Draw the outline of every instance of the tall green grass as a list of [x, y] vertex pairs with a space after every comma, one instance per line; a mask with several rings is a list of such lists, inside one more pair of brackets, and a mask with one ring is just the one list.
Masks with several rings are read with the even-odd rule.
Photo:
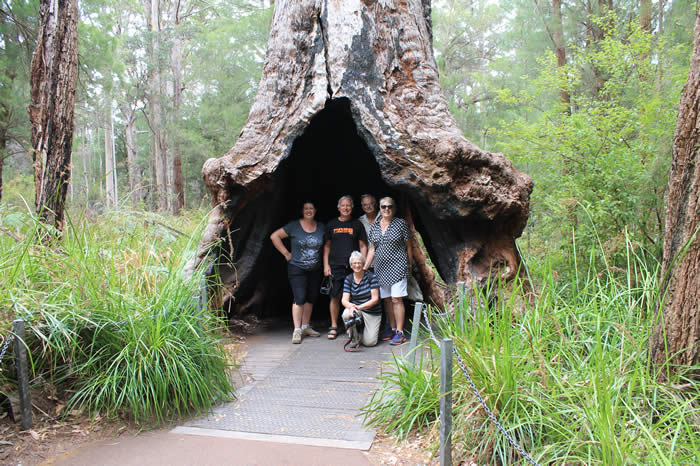
[[[150, 213], [122, 210], [109, 212], [91, 217], [79, 212], [70, 217], [61, 246], [57, 248], [45, 247], [39, 239], [44, 229], [33, 216], [12, 208], [4, 208], [0, 222], [6, 234], [0, 234], [0, 333], [7, 335], [12, 318], [25, 318], [29, 326], [27, 341], [32, 363], [33, 385], [50, 389], [66, 399], [68, 409], [78, 409], [105, 415], [127, 415], [136, 420], [161, 422], [189, 412], [205, 410], [218, 400], [232, 398], [233, 390], [229, 376], [230, 362], [221, 340], [223, 324], [216, 315], [198, 310], [194, 297], [199, 293], [200, 273], [189, 279], [182, 273], [186, 262], [192, 257], [204, 212], [195, 212], [177, 219], [178, 225], [167, 227], [172, 220]], [[11, 371], [5, 369], [0, 376], [0, 385], [12, 386]]]
[[[667, 384], [659, 384], [647, 368], [647, 350], [657, 299], [658, 267], [651, 267], [629, 247], [627, 274], [615, 269], [600, 271], [577, 264], [571, 280], [563, 283], [556, 280], [554, 271], [546, 262], [539, 267], [537, 297], [523, 292], [523, 282], [508, 288], [495, 286], [475, 291], [475, 298], [454, 306], [457, 315], [439, 316], [434, 308], [430, 310], [432, 326], [439, 336], [452, 338], [478, 389], [507, 431], [540, 463], [635, 464], [697, 464], [700, 460], [700, 383], [684, 379], [682, 373]], [[423, 359], [414, 366], [398, 359], [395, 371], [385, 376], [383, 385], [365, 409], [369, 423], [405, 436], [417, 428], [432, 433], [436, 449], [439, 403], [439, 349], [431, 339], [424, 339]], [[455, 362], [453, 389], [454, 417], [453, 440], [455, 460], [507, 464], [525, 462], [488, 419], [470, 389], [463, 372]], [[464, 329], [458, 324], [460, 315], [465, 321]]]

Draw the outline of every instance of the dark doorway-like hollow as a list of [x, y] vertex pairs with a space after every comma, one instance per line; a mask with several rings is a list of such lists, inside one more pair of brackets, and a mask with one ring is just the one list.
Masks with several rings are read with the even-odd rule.
[[[286, 318], [290, 315], [291, 293], [287, 280], [286, 262], [274, 248], [269, 239], [270, 233], [290, 221], [300, 218], [303, 201], [312, 200], [318, 208], [317, 220], [326, 223], [337, 215], [337, 200], [343, 195], [350, 194], [355, 200], [354, 216], [358, 217], [363, 213], [360, 207], [360, 196], [368, 192], [378, 199], [384, 196], [393, 196], [401, 208], [404, 196], [383, 181], [378, 163], [368, 146], [358, 133], [347, 98], [328, 101], [324, 109], [314, 117], [301, 135], [294, 141], [291, 151], [274, 174], [270, 190], [244, 208], [233, 222], [232, 250], [236, 250], [236, 240], [245, 238], [248, 244], [257, 242], [261, 251], [254, 263], [241, 264], [255, 279], [245, 281], [252, 284], [236, 291], [236, 301], [238, 307], [262, 317], [275, 317]], [[314, 321], [327, 319], [327, 299], [320, 298], [314, 310]], [[245, 254], [243, 250], [234, 254], [234, 263]], [[234, 314], [242, 309], [229, 308]]]
[[362, 214], [359, 201], [361, 195], [367, 192], [376, 196], [395, 195], [396, 193], [384, 183], [376, 160], [365, 142], [358, 134], [347, 99], [329, 100], [324, 109], [314, 117], [302, 135], [296, 139], [289, 155], [281, 164], [277, 174], [278, 178], [285, 186], [285, 195], [280, 215], [284, 218], [298, 218], [303, 200], [311, 200], [316, 203], [318, 210], [317, 218], [324, 223], [337, 216], [337, 201], [342, 195], [350, 194], [356, 200], [354, 213], [356, 217]]

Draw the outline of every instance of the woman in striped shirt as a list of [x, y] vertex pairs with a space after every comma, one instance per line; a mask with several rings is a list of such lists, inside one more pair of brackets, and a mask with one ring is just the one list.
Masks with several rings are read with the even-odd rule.
[[[382, 311], [379, 301], [379, 284], [375, 276], [372, 272], [364, 270], [365, 258], [359, 251], [353, 251], [350, 256], [349, 263], [352, 273], [345, 278], [341, 302], [345, 308], [342, 317], [345, 322], [358, 314], [363, 317], [364, 325], [360, 341], [365, 346], [373, 346], [377, 343]], [[354, 325], [351, 329], [351, 339], [358, 342], [355, 333], [358, 329]]]

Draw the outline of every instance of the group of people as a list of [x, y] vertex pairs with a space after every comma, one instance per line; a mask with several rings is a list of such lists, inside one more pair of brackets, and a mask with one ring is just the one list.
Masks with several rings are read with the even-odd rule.
[[[294, 327], [292, 343], [299, 344], [305, 336], [317, 337], [321, 334], [310, 326], [311, 313], [321, 285], [321, 273], [331, 281], [329, 310], [331, 325], [327, 335], [328, 339], [337, 339], [339, 332], [340, 304], [344, 308], [342, 319], [346, 322], [360, 316], [364, 326], [353, 343], [372, 347], [377, 344], [382, 317], [382, 302], [388, 325], [381, 338], [399, 346], [407, 340], [404, 334], [405, 309], [403, 299], [407, 294], [412, 258], [409, 245], [410, 231], [406, 222], [396, 216], [396, 204], [391, 197], [383, 197], [378, 204], [374, 196], [366, 194], [361, 197], [361, 206], [364, 213], [358, 220], [352, 217], [354, 202], [350, 195], [341, 196], [337, 206], [339, 215], [325, 225], [315, 219], [317, 209], [313, 202], [304, 202], [302, 209], [302, 217], [289, 223], [271, 234], [270, 238], [274, 246], [288, 261], [288, 277], [293, 296], [292, 313]], [[290, 239], [291, 252], [283, 243], [284, 238]], [[357, 331], [357, 326], [353, 326], [350, 331]]]

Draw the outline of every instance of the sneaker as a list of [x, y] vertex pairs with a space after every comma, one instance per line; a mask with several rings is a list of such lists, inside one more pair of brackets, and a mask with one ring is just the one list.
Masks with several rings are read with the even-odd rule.
[[400, 345], [406, 342], [406, 338], [403, 332], [401, 331], [397, 331], [392, 339], [391, 338], [390, 344], [393, 345]]
[[390, 340], [394, 337], [395, 333], [395, 331], [391, 328], [389, 327], [382, 333], [381, 338], [382, 341], [386, 341]]
[[302, 330], [302, 335], [304, 336], [315, 337], [319, 337], [320, 333], [314, 330], [312, 327], [309, 326], [303, 329]]
[[292, 339], [292, 343], [295, 344], [300, 344], [302, 340], [302, 330], [300, 329], [295, 329], [293, 333]]

